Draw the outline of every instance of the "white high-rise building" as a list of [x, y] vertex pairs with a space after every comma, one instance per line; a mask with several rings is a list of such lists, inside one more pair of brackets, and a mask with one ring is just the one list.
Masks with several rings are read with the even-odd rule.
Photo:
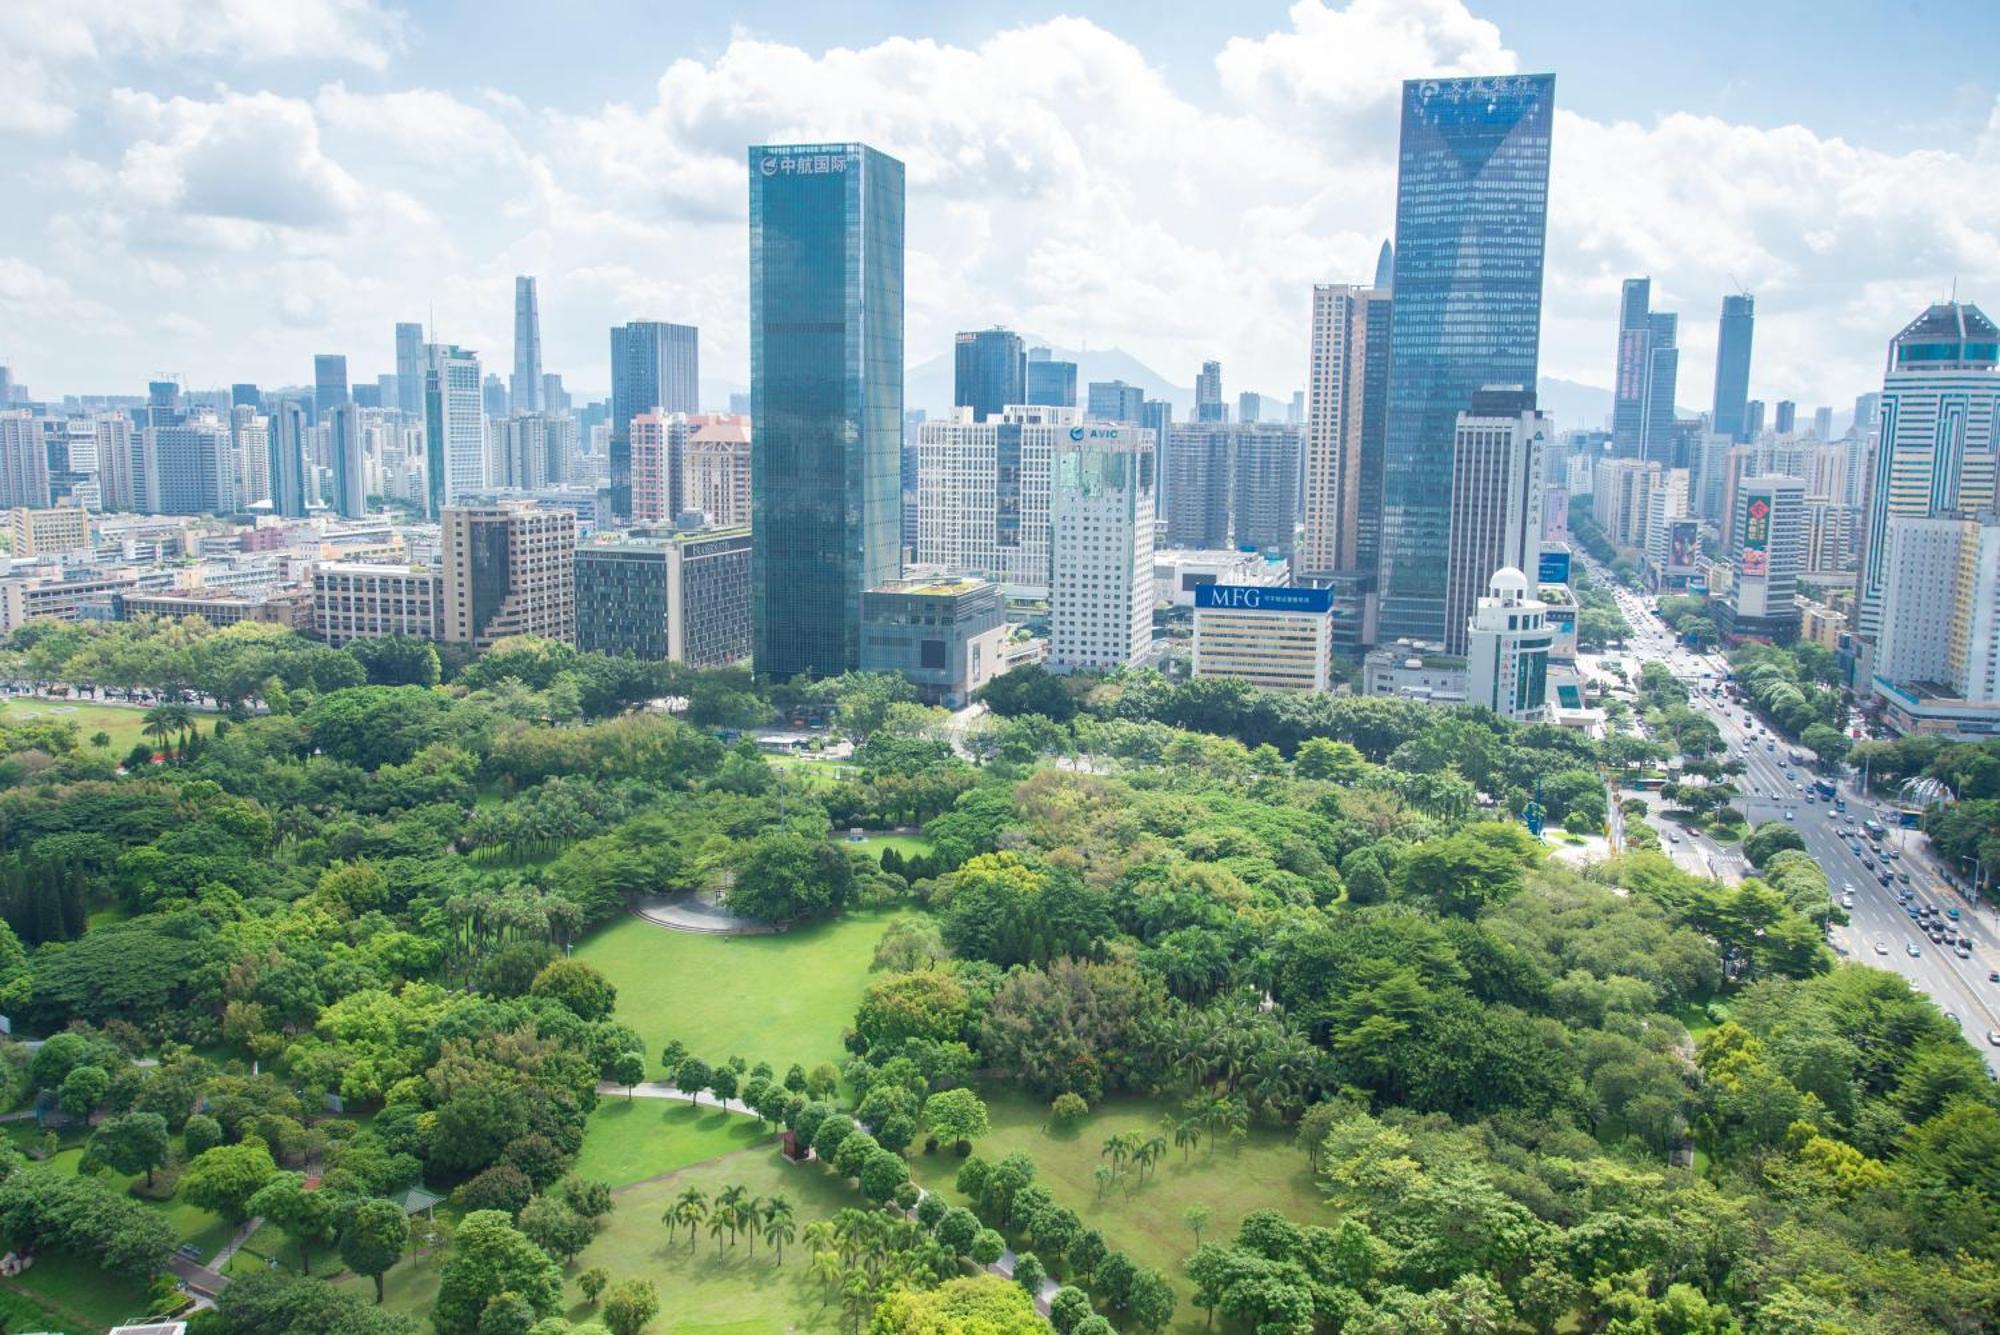
[[1051, 464], [1057, 450], [1084, 421], [1083, 411], [1074, 407], [1010, 405], [984, 422], [974, 422], [970, 409], [955, 409], [952, 418], [923, 422], [918, 428], [918, 463], [916, 563], [993, 581], [1015, 595], [1046, 596], [1050, 580]]
[[1989, 513], [1976, 517], [1892, 515], [1887, 521], [1884, 546], [1886, 578], [1871, 683], [1889, 722], [1901, 732], [1940, 732], [1962, 737], [1985, 737], [2000, 733], [2000, 516]]
[[269, 419], [252, 404], [239, 404], [231, 409], [231, 428], [239, 503], [246, 507], [271, 500], [270, 471]]
[[1380, 520], [1381, 459], [1386, 405], [1390, 293], [1384, 289], [1339, 285], [1314, 286], [1308, 404], [1305, 415], [1303, 533], [1295, 564], [1302, 576], [1314, 580], [1364, 570], [1372, 578]]
[[1804, 481], [1793, 476], [1757, 475], [1740, 478], [1736, 491], [1736, 512], [1732, 522], [1730, 552], [1736, 567], [1732, 591], [1717, 609], [1717, 624], [1726, 636], [1768, 639], [1786, 644], [1796, 635], [1800, 620], [1796, 591], [1804, 544]]
[[107, 510], [130, 511], [141, 509], [146, 493], [146, 484], [142, 474], [143, 460], [139, 447], [138, 431], [132, 419], [124, 413], [109, 412], [94, 415], [94, 427], [96, 436], [100, 500], [102, 507]]
[[47, 446], [42, 422], [26, 410], [0, 412], [0, 507], [47, 508], [51, 502]]
[[477, 353], [451, 345], [430, 343], [424, 345], [423, 400], [429, 511], [434, 517], [461, 495], [478, 492], [487, 486], [485, 429], [483, 423], [482, 373]]
[[1554, 632], [1547, 622], [1547, 605], [1530, 595], [1529, 579], [1520, 569], [1509, 567], [1496, 571], [1489, 580], [1488, 595], [1479, 598], [1466, 632], [1467, 703], [1486, 706], [1501, 717], [1521, 722], [1539, 722], [1546, 718], [1547, 665]]
[[2000, 328], [1976, 307], [1946, 301], [1932, 306], [1891, 340], [1880, 408], [1878, 441], [1867, 473], [1857, 618], [1860, 634], [1873, 641], [1881, 627], [1883, 590], [1889, 578], [1887, 529], [1890, 517], [1980, 513], [1993, 507], [1995, 497], [1995, 451], [2000, 448]]
[[1527, 570], [1538, 566], [1543, 520], [1542, 452], [1550, 433], [1548, 419], [1535, 409], [1533, 391], [1520, 387], [1486, 387], [1475, 394], [1469, 411], [1459, 413], [1455, 424], [1445, 583], [1445, 650], [1451, 654], [1465, 653], [1466, 631], [1475, 606], [1498, 569]]
[[1051, 489], [1050, 666], [1058, 671], [1121, 668], [1137, 663], [1148, 653], [1152, 641], [1155, 454], [1150, 432], [1140, 427], [1080, 424], [1069, 429], [1055, 448]]

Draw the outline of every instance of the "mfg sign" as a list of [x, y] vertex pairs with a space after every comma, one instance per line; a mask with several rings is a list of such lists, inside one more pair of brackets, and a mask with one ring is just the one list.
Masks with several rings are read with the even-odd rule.
[[1330, 612], [1332, 596], [1331, 590], [1310, 588], [1208, 584], [1195, 587], [1195, 608], [1324, 614]]

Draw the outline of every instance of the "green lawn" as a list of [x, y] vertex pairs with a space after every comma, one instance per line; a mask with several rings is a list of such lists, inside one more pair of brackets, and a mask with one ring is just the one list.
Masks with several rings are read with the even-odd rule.
[[0, 1280], [0, 1291], [21, 1295], [54, 1311], [81, 1331], [102, 1331], [143, 1317], [149, 1304], [149, 1290], [143, 1281], [108, 1274], [89, 1259], [60, 1252], [42, 1254], [30, 1269], [10, 1279]]
[[[604, 1266], [615, 1281], [634, 1276], [651, 1280], [659, 1293], [661, 1313], [648, 1328], [648, 1335], [763, 1335], [767, 1332], [830, 1330], [838, 1324], [838, 1305], [824, 1305], [821, 1289], [806, 1278], [809, 1257], [795, 1244], [786, 1248], [781, 1266], [760, 1239], [752, 1256], [748, 1241], [740, 1238], [734, 1248], [702, 1232], [691, 1250], [684, 1232], [670, 1241], [659, 1216], [690, 1185], [712, 1198], [720, 1188], [741, 1184], [755, 1197], [785, 1196], [792, 1202], [798, 1227], [860, 1202], [859, 1196], [816, 1165], [788, 1165], [773, 1145], [763, 1145], [690, 1166], [663, 1179], [616, 1192], [614, 1210], [595, 1242], [566, 1271], [568, 1316], [577, 1322], [595, 1317], [575, 1287], [575, 1277], [592, 1266]], [[405, 1259], [385, 1276], [385, 1307], [423, 1319], [435, 1300], [440, 1266], [434, 1257]], [[372, 1282], [363, 1277], [347, 1276], [336, 1282], [372, 1296]]]
[[[88, 750], [91, 738], [98, 730], [108, 733], [111, 739], [110, 754], [121, 759], [137, 742], [148, 741], [141, 733], [146, 709], [141, 707], [35, 699], [11, 699], [0, 702], [0, 722], [53, 721], [75, 723], [79, 729], [81, 745]], [[196, 715], [205, 733], [212, 727], [213, 715]]]
[[[1202, 1330], [1202, 1314], [1193, 1306], [1182, 1264], [1195, 1242], [1182, 1217], [1188, 1205], [1205, 1204], [1212, 1212], [1203, 1240], [1228, 1240], [1250, 1210], [1274, 1208], [1295, 1222], [1332, 1224], [1337, 1218], [1312, 1180], [1304, 1153], [1294, 1146], [1289, 1131], [1259, 1128], [1238, 1149], [1225, 1144], [1211, 1152], [1206, 1145], [1187, 1156], [1172, 1148], [1142, 1186], [1131, 1190], [1132, 1172], [1100, 1199], [1092, 1177], [1104, 1142], [1117, 1131], [1155, 1132], [1164, 1113], [1179, 1111], [1171, 1100], [1124, 1098], [1109, 1099], [1071, 1136], [1045, 1131], [1046, 1109], [1017, 1092], [988, 1089], [993, 1132], [976, 1143], [974, 1152], [992, 1162], [1015, 1150], [1025, 1150], [1037, 1163], [1037, 1181], [1104, 1235], [1109, 1245], [1168, 1277], [1180, 1299], [1173, 1331]], [[952, 1184], [961, 1160], [948, 1152], [918, 1154], [912, 1158], [916, 1180], [956, 1204], [965, 1203]]]
[[650, 1078], [659, 1078], [658, 1057], [667, 1040], [678, 1039], [711, 1064], [736, 1054], [751, 1062], [769, 1061], [780, 1074], [795, 1060], [807, 1067], [841, 1056], [841, 1032], [851, 1024], [867, 981], [874, 946], [892, 913], [871, 911], [804, 926], [780, 934], [736, 937], [676, 932], [629, 916], [599, 932], [576, 950], [576, 957], [600, 969], [619, 989], [616, 1017], [645, 1037]]
[[811, 784], [830, 786], [842, 778], [858, 772], [859, 768], [853, 762], [808, 754], [803, 755], [767, 753], [766, 758], [774, 767], [792, 774]]
[[864, 852], [877, 861], [885, 849], [894, 848], [904, 857], [928, 855], [932, 850], [931, 842], [923, 836], [890, 834], [865, 836], [859, 840], [853, 840], [836, 831], [836, 838], [843, 847]]
[[575, 1171], [579, 1176], [621, 1186], [746, 1148], [769, 1135], [754, 1118], [682, 1102], [614, 1095], [604, 1098], [590, 1116]]

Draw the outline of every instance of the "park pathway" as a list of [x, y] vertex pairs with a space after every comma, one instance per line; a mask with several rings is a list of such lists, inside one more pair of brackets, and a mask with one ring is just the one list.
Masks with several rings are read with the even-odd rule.
[[[645, 1082], [630, 1089], [631, 1096], [650, 1099], [688, 1101], [687, 1095], [669, 1082]], [[692, 1100], [698, 1106], [716, 1108], [733, 1113], [754, 1117], [759, 1115], [739, 1099], [721, 1099], [703, 1090]], [[1045, 1276], [1034, 1299], [1038, 1312], [1045, 1317], [1049, 1314], [1051, 1299], [1060, 1286], [1054, 1278]], [[1016, 1254], [1010, 1247], [991, 1265], [984, 1267], [990, 1273], [1012, 1280], [1016, 1262]], [[615, 1097], [627, 1094], [627, 1087], [609, 1082], [600, 1082], [597, 1089], [601, 1097]], [[689, 1164], [645, 1181], [654, 1182], [684, 1170]], [[920, 1186], [920, 1199], [930, 1192]], [[914, 1209], [905, 1213], [914, 1219]]]

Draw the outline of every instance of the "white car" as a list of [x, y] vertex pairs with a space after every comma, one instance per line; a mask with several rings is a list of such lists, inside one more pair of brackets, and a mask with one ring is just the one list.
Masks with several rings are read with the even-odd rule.
[[1874, 944], [1874, 949], [1876, 954], [1885, 956], [1890, 952], [1885, 941], [1877, 940]]

